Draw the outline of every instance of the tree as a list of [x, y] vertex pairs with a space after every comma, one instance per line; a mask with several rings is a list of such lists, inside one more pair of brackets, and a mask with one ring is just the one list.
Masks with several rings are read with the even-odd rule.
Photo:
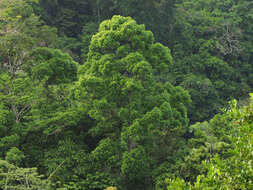
[[[13, 78], [17, 73], [22, 71], [22, 67], [26, 60], [27, 56], [32, 49], [37, 46], [49, 46], [53, 41], [56, 37], [55, 30], [44, 25], [39, 21], [39, 17], [34, 14], [32, 9], [26, 1], [22, 0], [13, 0], [15, 1], [2, 0], [0, 3], [0, 18], [1, 22], [0, 27], [0, 67], [6, 71]], [[43, 32], [43, 34], [40, 33]]]
[[[20, 121], [30, 108], [34, 91], [32, 87], [31, 88], [32, 82], [28, 77], [24, 69], [27, 67], [27, 58], [32, 49], [38, 46], [50, 46], [56, 36], [55, 30], [43, 25], [39, 20], [39, 17], [34, 14], [32, 9], [28, 2], [21, 0], [10, 1], [4, 0], [0, 2], [0, 17], [1, 21], [0, 28], [0, 78], [0, 96], [1, 100], [6, 107], [10, 107], [10, 109], [15, 116], [15, 122], [19, 123]], [[48, 36], [44, 36], [40, 33], [42, 32]]]
[[[250, 91], [251, 87], [250, 74], [252, 70], [251, 59], [248, 53], [251, 48], [246, 39], [248, 35], [248, 29], [251, 24], [245, 26], [245, 17], [249, 18], [248, 14], [251, 12], [251, 7], [243, 13], [238, 10], [245, 6], [241, 2], [228, 0], [221, 2], [214, 0], [205, 1], [201, 0], [196, 1], [188, 0], [178, 1], [175, 19], [177, 19], [173, 26], [173, 30], [174, 36], [171, 40], [171, 46], [174, 63], [172, 70], [173, 76], [173, 84], [184, 86], [189, 92], [193, 100], [193, 104], [189, 112], [191, 123], [202, 121], [212, 118], [214, 114], [219, 112], [219, 108], [228, 104], [226, 103], [234, 98], [245, 99]], [[253, 23], [250, 18], [248, 23]], [[192, 84], [189, 84], [189, 78]]]
[[63, 35], [65, 34], [69, 37], [75, 37], [79, 34], [81, 33], [83, 25], [94, 20], [92, 16], [93, 16], [93, 11], [91, 1], [89, 0], [82, 1], [78, 0], [70, 1], [66, 0], [62, 1], [56, 0], [52, 1], [44, 0], [40, 0], [39, 3], [39, 7], [42, 8], [42, 17], [46, 22], [49, 25], [57, 27], [60, 34]]
[[[166, 162], [168, 157], [176, 152], [175, 150], [179, 141], [184, 141], [181, 137], [185, 134], [188, 122], [186, 108], [190, 101], [189, 95], [180, 87], [174, 87], [168, 81], [168, 67], [172, 64], [172, 60], [169, 49], [158, 43], [154, 42], [153, 34], [145, 29], [144, 25], [138, 25], [134, 20], [129, 17], [114, 16], [111, 20], [104, 21], [99, 28], [99, 32], [92, 37], [87, 61], [80, 69], [80, 86], [84, 92], [84, 99], [88, 104], [89, 109], [88, 114], [96, 123], [89, 129], [89, 134], [96, 138], [103, 139], [107, 137], [111, 139], [112, 146], [104, 146], [104, 142], [98, 145], [95, 150], [99, 149], [101, 153], [113, 150], [115, 153], [123, 156], [121, 161], [116, 162], [119, 158], [108, 155], [104, 157], [104, 162], [98, 164], [104, 163], [103, 170], [113, 176], [115, 172], [123, 174], [120, 180], [127, 189], [131, 189], [134, 185], [139, 188], [147, 187], [154, 183], [155, 177], [152, 172], [163, 163]], [[107, 158], [110, 163], [115, 165], [107, 165]], [[144, 170], [138, 172], [135, 167]], [[112, 145], [121, 143], [121, 146]]]
[[[73, 113], [64, 109], [71, 103], [62, 97], [67, 93], [68, 89], [65, 89], [66, 86], [77, 79], [77, 63], [67, 54], [63, 53], [59, 50], [54, 49], [52, 44], [57, 36], [55, 29], [44, 25], [34, 13], [29, 1], [18, 0], [12, 1], [4, 0], [0, 2], [0, 67], [0, 132], [0, 144], [1, 160], [5, 157], [9, 162], [17, 164], [21, 167], [37, 166], [42, 171], [42, 165], [38, 164], [44, 157], [43, 149], [45, 145], [45, 140], [51, 134], [55, 132], [57, 127], [63, 123], [67, 125], [67, 120], [73, 123], [74, 121], [70, 119]], [[24, 163], [20, 161], [23, 151], [26, 155]], [[26, 173], [36, 173], [33, 169], [24, 169]], [[22, 173], [22, 168], [17, 172]], [[40, 46], [48, 46], [43, 48]], [[57, 144], [57, 140], [53, 143]], [[21, 151], [20, 153], [15, 147]]]
[[[76, 120], [80, 119], [78, 108], [72, 105], [72, 99], [70, 94], [71, 86], [77, 79], [77, 63], [67, 54], [55, 49], [43, 47], [44, 48], [35, 48], [29, 55], [29, 59], [26, 63], [24, 70], [32, 83], [32, 88], [36, 90], [32, 93], [33, 100], [31, 106], [22, 123], [26, 128], [23, 138], [25, 139], [22, 145], [27, 152], [24, 153], [28, 156], [27, 162], [32, 164], [39, 160], [43, 160], [44, 151], [43, 153], [42, 150], [51, 137], [60, 133], [69, 125], [75, 125]], [[59, 139], [54, 139], [52, 142], [52, 147], [57, 144]], [[33, 141], [37, 138], [36, 142]]]
[[208, 162], [206, 161], [202, 166], [207, 168], [207, 174], [198, 176], [194, 184], [187, 183], [183, 180], [179, 179], [174, 180], [168, 179], [168, 190], [173, 189], [187, 189], [191, 190], [206, 189], [229, 189], [233, 190], [238, 189], [250, 189], [253, 187], [252, 180], [253, 175], [252, 164], [252, 145], [253, 141], [252, 132], [252, 114], [253, 96], [251, 93], [251, 99], [250, 104], [241, 108], [237, 107], [236, 101], [231, 102], [231, 107], [225, 114], [225, 118], [227, 114], [230, 115], [232, 119], [230, 120], [232, 129], [230, 130], [231, 144], [232, 145], [228, 150], [229, 156], [225, 159], [221, 157], [221, 155], [217, 154]]
[[0, 160], [0, 185], [3, 190], [11, 190], [15, 189], [16, 190], [31, 190], [35, 189], [42, 190], [51, 190], [49, 181], [42, 179], [42, 176], [38, 175], [37, 170], [36, 168], [20, 168], [13, 165], [4, 160]]
[[201, 163], [205, 160], [211, 160], [214, 156], [218, 154], [221, 159], [225, 159], [230, 156], [229, 149], [234, 146], [232, 144], [231, 136], [234, 132], [233, 123], [231, 123], [233, 116], [229, 113], [225, 113], [221, 114], [218, 114], [213, 118], [209, 121], [205, 121], [201, 123], [198, 122], [188, 128], [192, 135], [192, 137], [188, 139], [188, 143], [189, 151], [176, 169], [175, 176], [179, 176], [188, 182], [194, 182], [197, 176], [202, 174], [206, 172], [207, 168], [203, 167]]
[[75, 81], [77, 78], [77, 63], [73, 61], [73, 59], [67, 54], [62, 53], [60, 50], [53, 49], [47, 48], [38, 48], [34, 50], [33, 50], [30, 55], [30, 65], [32, 65], [32, 69], [31, 74], [33, 79], [42, 81], [46, 78], [46, 85], [55, 85], [63, 83], [69, 83]]

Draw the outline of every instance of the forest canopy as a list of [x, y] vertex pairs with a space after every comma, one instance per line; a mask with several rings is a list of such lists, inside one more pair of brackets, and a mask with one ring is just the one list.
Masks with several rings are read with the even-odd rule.
[[253, 188], [252, 152], [253, 136], [252, 125], [253, 106], [252, 83], [253, 63], [253, 3], [248, 0], [97, 0], [0, 0], [0, 190], [123, 190], [186, 190], [215, 189], [248, 190]]

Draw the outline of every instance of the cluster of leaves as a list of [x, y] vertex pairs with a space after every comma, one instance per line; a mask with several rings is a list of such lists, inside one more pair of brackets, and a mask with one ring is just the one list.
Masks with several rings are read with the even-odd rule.
[[11, 164], [4, 160], [0, 160], [0, 185], [3, 190], [35, 190], [33, 189], [40, 190], [51, 190], [50, 185], [50, 183], [46, 180], [42, 179], [42, 176], [39, 175], [36, 168], [20, 168], [12, 164]]
[[182, 86], [189, 91], [193, 101], [189, 114], [192, 122], [203, 121], [210, 118], [219, 111], [220, 108], [227, 105], [227, 102], [235, 98], [242, 100], [246, 99], [252, 87], [251, 79], [252, 67], [252, 32], [251, 28], [253, 24], [252, 15], [252, 1], [239, 1], [227, 0], [222, 2], [214, 0], [199, 0], [195, 1], [189, 0], [178, 1], [174, 27], [175, 31], [171, 48], [173, 53], [173, 57], [175, 61], [172, 69], [174, 84]]
[[230, 110], [225, 113], [225, 115], [230, 115], [231, 119], [231, 128], [230, 132], [231, 138], [231, 147], [227, 151], [230, 155], [226, 158], [222, 158], [221, 154], [217, 154], [212, 158], [208, 162], [203, 162], [202, 167], [208, 168], [206, 174], [200, 175], [196, 178], [196, 181], [192, 184], [188, 183], [183, 180], [178, 178], [173, 180], [169, 179], [167, 181], [168, 185], [167, 189], [170, 190], [174, 189], [191, 190], [195, 190], [206, 189], [210, 190], [219, 189], [223, 190], [228, 189], [234, 190], [239, 189], [243, 190], [252, 189], [253, 185], [253, 180], [252, 182], [253, 174], [252, 163], [253, 157], [252, 153], [253, 149], [253, 130], [252, 125], [253, 103], [253, 95], [251, 95], [251, 100], [250, 105], [244, 107], [240, 109], [236, 107], [236, 101], [234, 101]]

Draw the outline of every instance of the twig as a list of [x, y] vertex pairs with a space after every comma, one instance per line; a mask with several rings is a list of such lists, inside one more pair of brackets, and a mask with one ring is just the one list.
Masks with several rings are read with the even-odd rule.
[[65, 161], [62, 161], [57, 167], [50, 175], [47, 180], [48, 182], [50, 179], [56, 172], [63, 164]]

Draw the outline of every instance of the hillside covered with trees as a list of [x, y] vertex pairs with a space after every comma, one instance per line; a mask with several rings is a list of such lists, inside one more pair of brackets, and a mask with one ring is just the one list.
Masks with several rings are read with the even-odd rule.
[[7, 190], [203, 190], [253, 190], [253, 98], [253, 64], [253, 2], [248, 0], [62, 0], [0, 0], [0, 189]]

